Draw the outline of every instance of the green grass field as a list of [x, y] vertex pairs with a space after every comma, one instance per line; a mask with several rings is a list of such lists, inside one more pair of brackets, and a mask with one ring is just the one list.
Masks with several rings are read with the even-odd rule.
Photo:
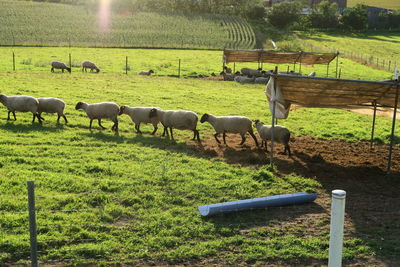
[[[38, 57], [45, 62], [52, 55], [66, 55], [67, 48], [17, 48], [18, 53], [32, 58], [32, 65], [18, 64], [16, 73], [9, 70], [10, 64], [3, 61], [0, 66], [0, 93], [11, 95], [21, 94], [60, 97], [67, 102], [66, 114], [70, 124], [57, 126], [55, 115], [46, 115], [44, 125], [31, 124], [31, 114], [17, 113], [17, 121], [6, 122], [6, 108], [0, 106], [0, 192], [0, 263], [26, 263], [29, 256], [29, 238], [26, 196], [26, 180], [36, 180], [39, 259], [45, 262], [55, 260], [73, 265], [117, 262], [141, 264], [162, 263], [201, 263], [215, 261], [225, 264], [262, 264], [266, 262], [305, 263], [327, 259], [329, 231], [311, 233], [299, 226], [292, 226], [287, 232], [275, 227], [281, 222], [275, 219], [280, 209], [264, 212], [243, 212], [234, 216], [226, 215], [207, 219], [201, 218], [197, 210], [198, 205], [285, 193], [320, 190], [321, 186], [316, 180], [294, 174], [284, 177], [275, 176], [268, 167], [256, 169], [230, 165], [223, 159], [201, 156], [194, 150], [190, 132], [175, 131], [176, 142], [159, 137], [160, 129], [156, 136], [149, 136], [150, 127], [142, 126], [143, 136], [133, 133], [133, 125], [126, 115], [120, 117], [120, 131], [117, 135], [108, 130], [100, 131], [96, 125], [91, 132], [88, 128], [89, 121], [83, 111], [73, 110], [78, 101], [96, 102], [108, 101], [135, 106], [157, 106], [167, 109], [186, 109], [194, 111], [200, 115], [206, 112], [223, 115], [238, 114], [267, 121], [271, 119], [263, 92], [265, 86], [195, 79], [179, 79], [165, 76], [145, 77], [132, 74], [122, 75], [118, 57], [129, 51], [139, 67], [152, 67], [161, 57], [151, 55], [159, 53], [166, 61], [179, 55], [186, 58], [187, 72], [206, 73], [219, 67], [222, 52], [161, 50], [72, 49], [77, 58], [90, 55], [102, 61], [100, 65], [104, 70], [98, 74], [84, 74], [77, 67], [72, 74], [50, 73], [48, 65], [35, 64]], [[288, 120], [282, 121], [296, 136], [307, 135], [325, 138], [338, 138], [350, 141], [369, 140], [370, 117], [333, 109], [300, 109], [292, 112]], [[353, 237], [345, 239], [344, 260], [359, 259], [375, 253], [366, 240]], [[352, 70], [350, 77], [370, 78], [389, 74], [343, 60], [344, 68]], [[386, 143], [391, 125], [391, 119], [377, 118], [376, 138]], [[213, 139], [211, 125], [199, 124], [201, 139]], [[380, 254], [391, 253], [392, 247], [384, 247]], [[162, 68], [158, 71], [166, 76], [170, 71]], [[319, 225], [329, 225], [329, 221], [318, 221]], [[1, 48], [1, 52], [9, 53], [11, 48]], [[111, 122], [104, 122], [109, 129]], [[395, 135], [400, 135], [398, 127]]]
[[367, 5], [385, 8], [392, 9], [400, 9], [400, 5], [399, 1], [395, 0], [348, 0], [347, 3], [348, 7], [352, 7], [359, 3], [365, 4]]
[[26, 1], [0, 1], [0, 45], [47, 46], [130, 47], [179, 48], [215, 49], [232, 48], [248, 49], [255, 46], [255, 36], [251, 27], [245, 20], [238, 17], [215, 15], [202, 15], [166, 14], [142, 12], [131, 14], [124, 14], [110, 13], [110, 24], [99, 22], [96, 10], [90, 10], [83, 6], [77, 6], [49, 3], [42, 3]]

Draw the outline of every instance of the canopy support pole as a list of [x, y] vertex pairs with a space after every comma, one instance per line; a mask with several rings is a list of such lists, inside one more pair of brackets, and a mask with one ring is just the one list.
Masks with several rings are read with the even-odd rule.
[[394, 107], [393, 119], [392, 124], [392, 128], [390, 141], [389, 152], [388, 163], [387, 174], [391, 174], [392, 154], [394, 139], [394, 134], [396, 119], [398, 105], [399, 91], [399, 81], [397, 81], [396, 94], [395, 102]]
[[338, 64], [339, 56], [339, 52], [337, 52], [336, 61], [336, 78], [340, 77], [338, 75]]
[[327, 66], [327, 76], [325, 77], [329, 77], [329, 67], [330, 63], [328, 63]]
[[[276, 76], [273, 76], [274, 80], [273, 95], [272, 97], [273, 99], [272, 121], [272, 125], [271, 140], [271, 147], [270, 158], [270, 162], [271, 166], [273, 164], [274, 152], [274, 135], [275, 121], [276, 103], [276, 99], [275, 101], [276, 95], [276, 86], [277, 78]], [[275, 69], [274, 74], [276, 75], [278, 72], [278, 67], [275, 67]]]
[[235, 63], [234, 61], [233, 68], [233, 73], [235, 73], [236, 72], [235, 67]]
[[376, 106], [376, 101], [375, 99], [372, 103], [372, 104], [374, 108], [373, 118], [373, 122], [372, 127], [371, 134], [370, 149], [372, 150], [373, 145], [374, 133], [375, 128], [376, 116], [377, 104]]

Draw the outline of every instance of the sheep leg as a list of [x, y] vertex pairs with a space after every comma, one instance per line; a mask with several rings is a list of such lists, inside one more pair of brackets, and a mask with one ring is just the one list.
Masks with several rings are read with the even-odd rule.
[[8, 115], [7, 120], [10, 120], [10, 115], [11, 111], [8, 111]]
[[215, 133], [214, 136], [216, 140], [219, 144], [221, 143], [219, 139], [218, 138], [219, 133]]
[[167, 127], [164, 126], [164, 128], [162, 136], [163, 138], [165, 135], [169, 136], [168, 132]]
[[254, 131], [249, 131], [249, 133], [252, 137], [254, 140], [257, 147], [259, 146], [257, 139], [253, 132]]
[[52, 66], [51, 71], [52, 72], [54, 72], [54, 68]]
[[142, 134], [142, 132], [140, 130], [140, 123], [139, 123], [135, 125], [135, 127], [137, 131], [138, 134]]
[[38, 113], [38, 115], [40, 118], [40, 119], [44, 121], [45, 120], [41, 115], [41, 113]]
[[286, 155], [286, 151], [288, 151], [289, 158], [291, 155], [291, 151], [289, 145], [285, 145], [284, 155], [285, 153]]
[[246, 139], [246, 136], [245, 135], [241, 135], [242, 139], [242, 140], [240, 144], [241, 145], [243, 145]]
[[174, 140], [172, 127], [168, 127], [170, 128], [171, 138], [173, 140]]
[[114, 121], [114, 124], [111, 129], [117, 132], [118, 132], [118, 121]]
[[64, 118], [66, 125], [68, 122], [68, 121], [65, 115], [62, 115], [62, 117]]
[[226, 143], [226, 131], [224, 131], [223, 134], [223, 139], [225, 145]]
[[62, 68], [62, 72], [64, 73], [64, 68]]
[[107, 129], [101, 125], [101, 119], [98, 119], [98, 125], [103, 129]]
[[150, 134], [153, 135], [156, 133], [156, 132], [158, 128], [157, 126], [154, 126], [154, 129], [152, 133]]
[[200, 142], [200, 137], [199, 132], [196, 128], [195, 130], [195, 135], [197, 135], [197, 141]]
[[93, 128], [92, 127], [92, 125], [93, 119], [90, 119], [90, 124], [89, 129]]

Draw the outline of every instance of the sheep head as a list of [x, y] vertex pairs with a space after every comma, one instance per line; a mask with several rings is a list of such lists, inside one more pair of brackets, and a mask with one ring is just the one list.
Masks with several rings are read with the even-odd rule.
[[66, 68], [69, 73], [71, 73], [71, 68], [68, 67]]
[[121, 106], [119, 110], [118, 116], [119, 115], [125, 114], [124, 113], [124, 112], [126, 108], [126, 106]]
[[149, 118], [152, 118], [157, 116], [157, 109], [156, 108], [152, 108], [149, 113]]
[[208, 120], [209, 116], [206, 112], [202, 117], [201, 116], [200, 122], [203, 123]]
[[75, 110], [77, 110], [81, 108], [82, 108], [83, 102], [78, 102], [76, 106], [75, 105]]
[[257, 127], [259, 125], [264, 125], [264, 123], [257, 119], [258, 120], [254, 120], [254, 127]]

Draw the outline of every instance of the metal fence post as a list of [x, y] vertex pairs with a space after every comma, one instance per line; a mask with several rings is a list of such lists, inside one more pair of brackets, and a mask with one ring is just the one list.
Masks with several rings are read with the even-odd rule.
[[69, 53], [69, 66], [71, 70], [70, 73], [72, 73], [72, 66], [71, 53]]
[[125, 74], [128, 74], [128, 56], [126, 56], [126, 61]]
[[30, 237], [31, 259], [31, 266], [33, 267], [37, 267], [38, 265], [37, 250], [37, 233], [36, 224], [35, 203], [34, 182], [35, 181], [29, 181], [27, 182], [28, 190], [28, 199], [29, 217]]
[[181, 59], [179, 59], [178, 62], [178, 78], [180, 78], [181, 74]]
[[15, 53], [14, 52], [12, 53], [13, 59], [13, 71], [17, 70], [16, 69], [15, 64]]
[[329, 250], [329, 254], [328, 267], [342, 267], [342, 256], [343, 238], [344, 218], [345, 204], [346, 192], [342, 190], [333, 190], [332, 193], [331, 219], [330, 231]]

